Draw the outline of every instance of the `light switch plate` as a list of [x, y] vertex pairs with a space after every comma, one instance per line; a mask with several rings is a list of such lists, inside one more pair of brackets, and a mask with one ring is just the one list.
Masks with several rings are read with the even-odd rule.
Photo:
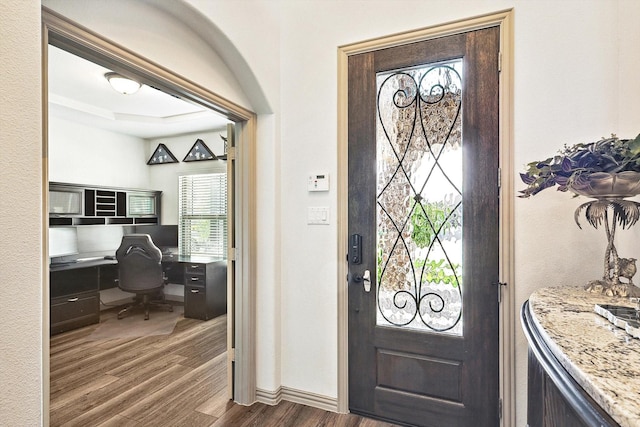
[[329, 219], [329, 207], [308, 207], [308, 219], [307, 223], [310, 225], [327, 225], [330, 223]]

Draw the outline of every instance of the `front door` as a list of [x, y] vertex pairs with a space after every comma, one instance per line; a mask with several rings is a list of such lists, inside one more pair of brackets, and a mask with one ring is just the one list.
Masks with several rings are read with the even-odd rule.
[[475, 426], [499, 426], [498, 290], [499, 206], [498, 170], [499, 166], [499, 100], [498, 85], [499, 27], [493, 27], [351, 56], [349, 60], [348, 96], [349, 266], [349, 411], [402, 424], [434, 427]]

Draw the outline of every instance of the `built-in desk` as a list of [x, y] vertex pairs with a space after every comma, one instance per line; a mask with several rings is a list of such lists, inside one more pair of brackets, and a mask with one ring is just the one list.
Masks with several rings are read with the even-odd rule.
[[[100, 290], [110, 285], [117, 276], [117, 263], [116, 259], [92, 258], [87, 260], [55, 264], [50, 264], [50, 331], [51, 335], [99, 322], [100, 306]], [[184, 284], [184, 313], [185, 317], [207, 320], [226, 313], [227, 301], [226, 261], [218, 258], [202, 256], [163, 255], [162, 265], [171, 282]]]

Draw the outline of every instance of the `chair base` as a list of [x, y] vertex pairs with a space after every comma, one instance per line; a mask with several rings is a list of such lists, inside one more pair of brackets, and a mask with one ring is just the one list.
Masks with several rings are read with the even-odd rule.
[[136, 307], [141, 306], [144, 308], [144, 313], [145, 315], [144, 320], [149, 320], [149, 310], [151, 306], [164, 310], [171, 312], [173, 312], [173, 307], [171, 304], [167, 303], [163, 293], [161, 293], [159, 300], [151, 300], [149, 294], [137, 295], [134, 299], [133, 303], [118, 312], [117, 317], [120, 320], [133, 311]]

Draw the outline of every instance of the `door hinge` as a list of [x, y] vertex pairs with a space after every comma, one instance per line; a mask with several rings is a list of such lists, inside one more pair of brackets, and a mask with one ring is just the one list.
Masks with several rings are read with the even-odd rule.
[[228, 252], [228, 257], [229, 261], [235, 261], [237, 258], [237, 253], [236, 248], [230, 248]]
[[502, 291], [502, 287], [506, 287], [507, 285], [507, 283], [505, 282], [501, 282], [497, 281], [499, 282], [495, 282], [491, 284], [495, 286], [498, 288], [498, 303], [501, 303], [502, 298], [501, 297]]
[[499, 400], [498, 408], [499, 414], [499, 419], [502, 419], [503, 417], [503, 401], [501, 397]]
[[226, 156], [227, 154], [227, 160], [235, 160], [236, 156], [236, 152], [235, 147], [229, 147], [228, 146]]
[[498, 72], [501, 72], [502, 70], [502, 59], [503, 57], [502, 52], [499, 52], [498, 55], [498, 65], [497, 63], [498, 68]]
[[497, 185], [498, 189], [501, 189], [501, 170], [500, 166], [497, 170]]
[[235, 362], [235, 348], [231, 348], [230, 350], [229, 348], [229, 356], [231, 360], [231, 361]]

